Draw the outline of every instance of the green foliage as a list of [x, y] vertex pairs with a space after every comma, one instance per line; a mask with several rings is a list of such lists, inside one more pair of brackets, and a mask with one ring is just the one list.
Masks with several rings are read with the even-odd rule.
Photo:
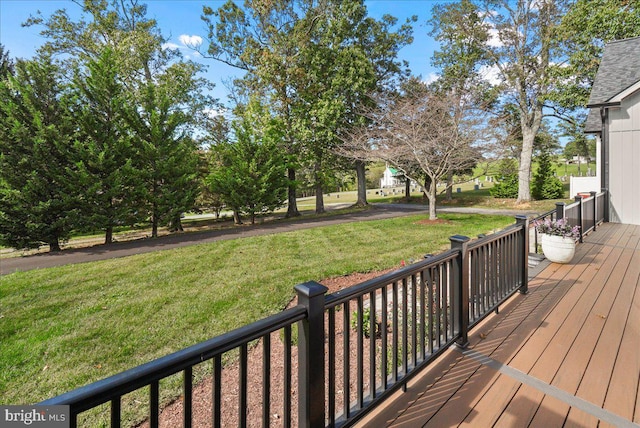
[[538, 200], [545, 199], [558, 199], [564, 197], [564, 191], [562, 183], [554, 174], [554, 168], [553, 168], [549, 153], [547, 151], [543, 151], [538, 157], [538, 168], [534, 174], [532, 193], [533, 197]]
[[511, 174], [505, 176], [498, 182], [489, 190], [491, 196], [498, 198], [518, 198], [518, 174]]
[[132, 164], [137, 155], [131, 132], [125, 132], [126, 106], [133, 102], [120, 81], [121, 76], [112, 49], [106, 48], [97, 59], [89, 60], [85, 72], [78, 72], [74, 81], [75, 104], [73, 108], [79, 129], [78, 135], [74, 143], [74, 157], [68, 161], [74, 164], [79, 182], [83, 189], [80, 196], [83, 226], [94, 230], [101, 229], [105, 231], [105, 243], [111, 243], [114, 227], [121, 225], [131, 226], [144, 219], [139, 203], [142, 199], [139, 170]]
[[[334, 149], [343, 143], [340, 136], [363, 119], [358, 114], [359, 105], [370, 102], [370, 95], [381, 90], [406, 74], [406, 66], [396, 59], [398, 50], [412, 41], [410, 23], [396, 27], [397, 20], [389, 15], [378, 20], [368, 17], [365, 4], [357, 0], [349, 0], [317, 2], [276, 0], [267, 2], [245, 2], [243, 8], [230, 0], [216, 10], [205, 6], [203, 19], [208, 23], [210, 44], [208, 52], [213, 58], [245, 70], [245, 77], [236, 82], [241, 92], [260, 99], [270, 106], [273, 115], [283, 123], [283, 136], [279, 144], [289, 157], [289, 171], [288, 216], [298, 216], [295, 187], [297, 170], [306, 168], [314, 190], [320, 197], [330, 175], [335, 175], [335, 168], [345, 169], [353, 164], [336, 158]], [[364, 179], [364, 162], [359, 160], [358, 186], [366, 204], [366, 185]]]
[[[380, 328], [377, 320], [375, 316], [372, 319], [371, 313], [371, 309], [367, 307], [362, 312], [362, 333], [365, 338], [369, 338], [372, 333], [377, 336], [380, 334]], [[357, 331], [358, 327], [358, 312], [354, 311], [351, 316], [351, 328]]]
[[553, 67], [553, 73], [559, 77], [559, 84], [555, 91], [551, 93], [551, 99], [563, 108], [572, 109], [583, 107], [588, 103], [589, 96], [599, 65], [602, 56], [604, 45], [609, 42], [626, 38], [640, 36], [640, 0], [577, 0], [572, 3], [567, 13], [562, 19], [562, 23], [557, 32], [557, 37], [568, 57], [568, 61], [564, 61]]
[[40, 57], [31, 61], [20, 61], [16, 64], [15, 77], [9, 76], [7, 80], [0, 80], [0, 243], [17, 248], [32, 248], [44, 243], [49, 245], [52, 251], [60, 250], [60, 242], [66, 240], [77, 225], [78, 185], [74, 180], [73, 173], [68, 163], [75, 127], [69, 107], [69, 99], [66, 88], [62, 83], [61, 72], [48, 57]]
[[233, 125], [237, 141], [216, 144], [213, 149], [219, 160], [218, 168], [209, 175], [209, 185], [212, 192], [220, 195], [227, 206], [237, 212], [248, 214], [254, 224], [256, 214], [270, 212], [282, 206], [285, 202], [288, 183], [286, 171], [287, 165], [287, 158], [281, 151], [278, 144], [282, 136], [282, 124], [276, 119], [272, 119], [258, 102], [254, 100], [245, 111], [243, 119]]

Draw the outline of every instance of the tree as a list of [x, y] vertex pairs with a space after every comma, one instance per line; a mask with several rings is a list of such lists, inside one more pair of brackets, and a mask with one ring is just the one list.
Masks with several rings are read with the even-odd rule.
[[127, 122], [134, 133], [134, 139], [137, 149], [133, 164], [141, 176], [144, 212], [148, 213], [152, 227], [152, 238], [157, 236], [159, 225], [170, 225], [173, 230], [181, 230], [181, 214], [193, 208], [198, 194], [198, 146], [196, 141], [189, 136], [197, 116], [204, 108], [207, 98], [199, 93], [202, 82], [195, 77], [197, 68], [194, 64], [178, 62], [155, 74], [153, 81], [143, 83], [140, 99], [140, 103], [129, 107], [126, 117]]
[[76, 196], [80, 191], [76, 185], [68, 162], [75, 126], [69, 107], [69, 97], [59, 69], [51, 61], [49, 57], [42, 56], [30, 61], [18, 61], [15, 68], [15, 74], [0, 82], [0, 243], [17, 248], [36, 248], [43, 243], [48, 244], [51, 251], [60, 251], [60, 243], [68, 239], [72, 230], [77, 226], [78, 217]]
[[6, 52], [4, 45], [0, 44], [0, 80], [6, 80], [9, 76], [14, 74], [14, 61], [10, 58], [8, 49]]
[[[559, 54], [558, 41], [554, 36], [565, 8], [565, 2], [558, 0], [518, 0], [514, 2], [506, 0], [462, 0], [458, 2], [436, 7], [433, 14], [434, 37], [444, 45], [443, 50], [451, 53], [439, 63], [445, 71], [462, 63], [478, 72], [495, 72], [499, 77], [497, 84], [503, 101], [512, 103], [518, 109], [522, 139], [522, 147], [520, 158], [518, 202], [530, 200], [530, 181], [534, 139], [541, 126], [545, 102], [554, 86], [550, 66]], [[465, 48], [447, 50], [453, 41]]]
[[172, 224], [179, 230], [181, 212], [192, 207], [195, 201], [197, 166], [197, 145], [187, 135], [201, 117], [205, 106], [215, 105], [214, 101], [204, 93], [212, 85], [196, 76], [202, 68], [194, 63], [181, 61], [179, 52], [163, 48], [164, 39], [155, 21], [146, 17], [146, 6], [135, 0], [87, 0], [73, 1], [82, 8], [82, 17], [76, 21], [71, 20], [65, 10], [58, 10], [48, 19], [38, 16], [30, 19], [28, 25], [43, 25], [41, 34], [49, 39], [39, 50], [64, 57], [68, 67], [81, 73], [102, 57], [105, 51], [110, 51], [116, 82], [126, 91], [128, 99], [121, 112], [124, 119], [109, 124], [120, 127], [111, 134], [133, 142], [135, 153], [127, 153], [128, 161], [123, 164], [125, 168], [135, 168], [139, 186], [129, 193], [138, 197], [137, 215], [149, 218], [152, 224], [152, 235], [156, 237], [159, 224]]
[[234, 124], [236, 141], [219, 143], [212, 148], [218, 157], [220, 166], [212, 172], [208, 179], [212, 193], [220, 194], [226, 205], [236, 213], [248, 214], [253, 225], [256, 214], [270, 212], [282, 206], [286, 200], [288, 183], [286, 171], [287, 167], [286, 156], [279, 150], [278, 143], [282, 135], [282, 123], [271, 117], [258, 102], [253, 101], [245, 112], [242, 120]]
[[89, 61], [85, 71], [79, 71], [74, 81], [76, 100], [73, 110], [79, 130], [74, 146], [74, 158], [69, 159], [78, 171], [77, 177], [84, 190], [80, 206], [83, 222], [87, 228], [105, 230], [105, 244], [112, 244], [114, 227], [121, 225], [132, 225], [144, 219], [141, 215], [139, 202], [142, 197], [139, 171], [132, 162], [137, 156], [131, 132], [127, 132], [125, 120], [127, 105], [133, 101], [123, 87], [117, 64], [111, 49], [106, 48], [97, 59]]
[[376, 157], [393, 165], [401, 171], [405, 177], [421, 182], [419, 175], [425, 178], [425, 194], [429, 201], [429, 219], [436, 219], [436, 200], [438, 183], [446, 179], [451, 172], [469, 169], [482, 157], [479, 143], [481, 132], [479, 117], [474, 114], [474, 107], [462, 96], [433, 91], [428, 91], [416, 95], [412, 94], [383, 100], [370, 116], [374, 125], [362, 128], [362, 133], [354, 137], [361, 142], [361, 151], [368, 152], [370, 158]]
[[[210, 43], [208, 52], [211, 57], [247, 71], [245, 77], [238, 82], [243, 90], [268, 102], [274, 113], [285, 125], [282, 144], [284, 149], [291, 158], [288, 174], [290, 181], [287, 216], [298, 215], [295, 184], [296, 170], [304, 163], [310, 164], [316, 181], [317, 209], [322, 209], [322, 187], [328, 164], [335, 164], [331, 158], [332, 148], [339, 143], [338, 134], [340, 130], [357, 124], [356, 108], [366, 97], [402, 74], [402, 64], [396, 60], [398, 49], [411, 41], [411, 30], [409, 25], [402, 26], [394, 34], [395, 19], [389, 16], [377, 21], [366, 16], [366, 8], [362, 1], [294, 1], [288, 0], [246, 2], [242, 8], [230, 1], [214, 12], [211, 8], [204, 8], [204, 19], [208, 22]], [[359, 187], [359, 202], [366, 204], [366, 184], [364, 174], [364, 163], [356, 159]]]
[[538, 157], [538, 168], [534, 175], [532, 194], [537, 200], [546, 199], [558, 199], [564, 197], [564, 191], [563, 186], [559, 179], [554, 174], [552, 164], [550, 157], [549, 150], [545, 148], [543, 149]]
[[[605, 44], [611, 41], [640, 36], [640, 0], [602, 0], [595, 2], [588, 0], [577, 0], [572, 3], [558, 28], [557, 36], [566, 59], [552, 67], [553, 74], [556, 78], [558, 83], [555, 89], [550, 95], [559, 110], [565, 113], [572, 113], [577, 109], [578, 115], [584, 112], [579, 109], [586, 106], [600, 62]], [[585, 117], [574, 117], [574, 121], [581, 132]]]

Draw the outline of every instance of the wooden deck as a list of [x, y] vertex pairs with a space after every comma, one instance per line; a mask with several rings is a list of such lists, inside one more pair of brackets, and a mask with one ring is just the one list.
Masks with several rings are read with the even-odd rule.
[[585, 243], [579, 245], [572, 263], [566, 265], [550, 264], [529, 282], [529, 295], [516, 295], [502, 306], [499, 314], [492, 315], [471, 331], [469, 347], [465, 350], [454, 348], [446, 352], [435, 365], [410, 382], [406, 392], [398, 392], [393, 399], [362, 421], [358, 426], [429, 427], [466, 426], [483, 427], [640, 427], [639, 381], [640, 377], [640, 227], [607, 223], [585, 238]]

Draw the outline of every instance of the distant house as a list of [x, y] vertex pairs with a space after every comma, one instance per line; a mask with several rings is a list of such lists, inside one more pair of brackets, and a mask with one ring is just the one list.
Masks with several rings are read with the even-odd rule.
[[403, 186], [405, 182], [404, 175], [396, 169], [387, 165], [384, 172], [380, 182], [380, 187], [383, 188], [396, 187]]
[[595, 178], [572, 179], [572, 195], [584, 191], [599, 190], [604, 187], [610, 192], [608, 221], [639, 225], [640, 221], [640, 36], [610, 43], [606, 45], [587, 106], [590, 110], [585, 127], [585, 132], [597, 135], [597, 174]]

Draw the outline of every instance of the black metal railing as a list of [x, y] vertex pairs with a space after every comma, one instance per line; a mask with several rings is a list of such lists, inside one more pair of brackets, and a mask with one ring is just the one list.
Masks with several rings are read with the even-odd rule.
[[[351, 426], [401, 387], [451, 345], [466, 346], [469, 329], [494, 310], [516, 291], [527, 292], [529, 223], [526, 217], [518, 217], [516, 224], [500, 232], [473, 241], [463, 236], [451, 236], [451, 249], [445, 253], [427, 258], [390, 273], [326, 296], [327, 288], [314, 282], [297, 285], [298, 306], [210, 340], [43, 402], [47, 405], [69, 405], [73, 428], [78, 424], [78, 415], [104, 403], [111, 403], [108, 411], [111, 427], [121, 426], [123, 401], [130, 392], [148, 388], [149, 406], [148, 419], [151, 427], [158, 426], [160, 415], [160, 380], [182, 372], [182, 426], [192, 426], [194, 368], [208, 363], [212, 381], [210, 415], [214, 427], [247, 425], [247, 409], [259, 409], [262, 426], [269, 426], [275, 413], [283, 426], [297, 425], [302, 427]], [[230, 376], [223, 361], [229, 353], [235, 353], [237, 369]], [[275, 363], [284, 365], [282, 378], [274, 383], [271, 367]], [[260, 389], [248, 386], [248, 373], [260, 377]], [[279, 353], [272, 350], [272, 342], [280, 340], [285, 350]], [[260, 370], [248, 370], [253, 360], [259, 360]], [[296, 362], [298, 366], [297, 375], [291, 372]]]
[[[551, 210], [531, 219], [530, 224], [531, 229], [533, 232], [533, 253], [541, 253], [541, 243], [539, 233], [535, 227], [535, 223], [539, 221], [544, 221], [548, 219], [552, 221], [558, 219], [558, 204], [556, 209]], [[562, 218], [563, 214], [560, 214], [560, 218]], [[559, 209], [563, 210], [563, 206]]]
[[568, 223], [572, 226], [579, 226], [580, 230], [579, 242], [583, 242], [583, 237], [597, 229], [597, 226], [606, 221], [606, 202], [607, 192], [604, 188], [600, 193], [592, 191], [588, 197], [578, 196], [575, 197], [575, 202], [569, 205], [562, 203], [556, 203], [557, 219], [566, 218]]
[[554, 220], [566, 218], [568, 223], [572, 226], [579, 226], [580, 230], [579, 242], [583, 242], [584, 236], [597, 229], [597, 226], [606, 221], [606, 202], [607, 192], [605, 188], [600, 192], [591, 191], [588, 197], [578, 196], [574, 197], [574, 203], [567, 205], [563, 202], [556, 203], [556, 208], [540, 215], [531, 220], [530, 225], [533, 231], [534, 251], [537, 253], [541, 251], [539, 244], [539, 234], [533, 225], [538, 221], [549, 219]]

